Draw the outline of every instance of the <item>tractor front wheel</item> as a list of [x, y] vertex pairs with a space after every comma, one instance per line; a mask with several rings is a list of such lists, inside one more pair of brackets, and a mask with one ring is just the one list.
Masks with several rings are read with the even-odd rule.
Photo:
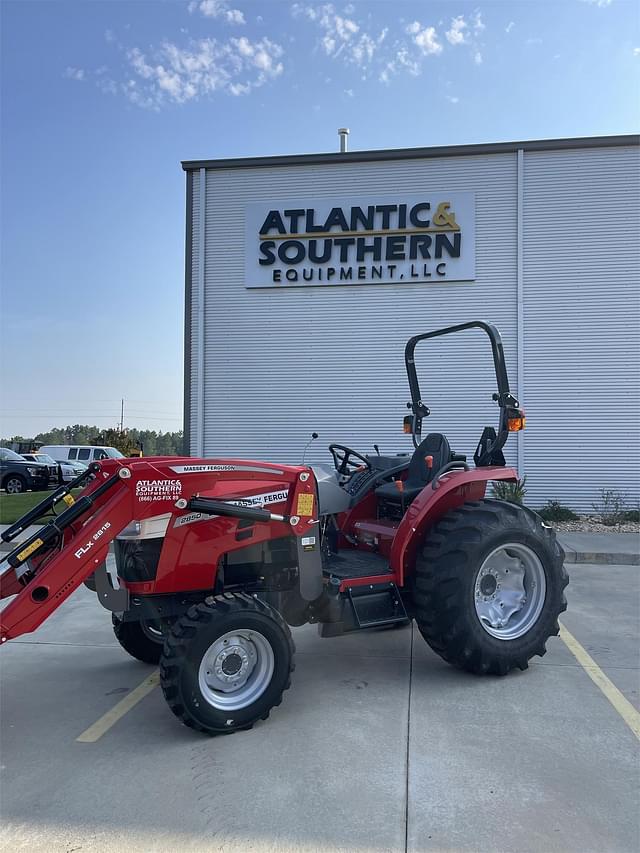
[[258, 720], [267, 718], [271, 709], [281, 703], [283, 693], [289, 686], [293, 665], [294, 646], [289, 629], [279, 613], [260, 600], [242, 593], [236, 594], [224, 593], [193, 606], [174, 624], [166, 642], [160, 664], [161, 684], [165, 698], [174, 714], [187, 726], [209, 734], [222, 734], [251, 728]]
[[139, 620], [135, 621], [123, 621], [116, 614], [112, 614], [112, 623], [115, 636], [122, 647], [133, 657], [145, 663], [158, 664], [163, 649], [164, 639], [162, 632], [155, 622]]
[[537, 514], [519, 505], [497, 500], [483, 500], [466, 504], [444, 516], [430, 531], [417, 558], [414, 585], [415, 616], [419, 630], [432, 649], [453, 665], [472, 672], [504, 675], [515, 668], [525, 670], [531, 657], [545, 654], [547, 638], [559, 632], [558, 615], [567, 608], [564, 591], [569, 579], [563, 564], [564, 554], [556, 540], [554, 531], [545, 525]]

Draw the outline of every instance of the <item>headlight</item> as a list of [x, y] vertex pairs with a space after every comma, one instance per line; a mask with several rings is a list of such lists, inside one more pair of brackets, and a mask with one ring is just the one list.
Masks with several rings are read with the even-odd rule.
[[27, 472], [32, 476], [36, 476], [40, 473], [40, 469], [31, 467], [27, 467]]
[[168, 513], [140, 521], [133, 521], [117, 535], [116, 539], [150, 539], [161, 538], [165, 536], [169, 521], [172, 513]]

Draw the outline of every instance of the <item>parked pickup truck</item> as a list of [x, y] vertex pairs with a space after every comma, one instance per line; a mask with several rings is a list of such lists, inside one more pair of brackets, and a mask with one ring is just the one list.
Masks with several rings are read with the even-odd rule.
[[46, 464], [49, 468], [52, 482], [59, 484], [70, 482], [89, 467], [81, 462], [76, 461], [70, 462], [56, 462], [52, 457], [47, 454], [38, 452], [32, 453], [25, 453], [21, 455], [26, 461]]
[[29, 462], [13, 451], [6, 448], [0, 448], [0, 487], [10, 494], [16, 494], [24, 492], [30, 489], [34, 491], [46, 489], [51, 485], [55, 485], [57, 477], [53, 479], [48, 465], [36, 462]]

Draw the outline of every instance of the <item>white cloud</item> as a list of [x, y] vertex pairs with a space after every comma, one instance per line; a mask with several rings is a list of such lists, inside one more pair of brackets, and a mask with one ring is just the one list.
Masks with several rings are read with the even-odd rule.
[[305, 19], [313, 24], [319, 29], [318, 46], [329, 57], [333, 59], [340, 57], [346, 63], [355, 65], [364, 72], [365, 77], [387, 35], [387, 28], [377, 32], [367, 32], [361, 24], [351, 17], [356, 8], [351, 4], [345, 7], [341, 15], [331, 2], [318, 6], [312, 6], [294, 2], [291, 11], [294, 18]]
[[485, 26], [482, 20], [480, 12], [476, 12], [466, 20], [462, 14], [451, 19], [450, 29], [445, 32], [445, 36], [450, 45], [455, 47], [461, 45], [468, 45], [474, 57], [474, 61], [479, 65], [482, 61], [479, 39], [481, 33], [485, 30]]
[[352, 89], [346, 89], [345, 88], [344, 93], [347, 97], [352, 98], [354, 97], [354, 90]]
[[515, 25], [515, 23], [514, 21], [510, 21], [505, 28], [505, 31], [507, 34], [511, 32], [511, 31]]
[[462, 15], [452, 19], [451, 28], [444, 34], [451, 45], [456, 45], [465, 43], [466, 39], [465, 32], [467, 25]]
[[582, 0], [582, 2], [585, 2], [591, 5], [594, 5], [598, 7], [603, 8], [612, 4], [612, 0]]
[[242, 25], [246, 23], [243, 12], [237, 9], [229, 8], [229, 4], [224, 0], [193, 0], [189, 4], [188, 9], [191, 14], [198, 9], [203, 16], [211, 18], [219, 18], [231, 24]]
[[[182, 104], [219, 92], [224, 92], [233, 96], [247, 95], [254, 89], [279, 76], [283, 72], [282, 47], [266, 38], [254, 41], [243, 36], [222, 42], [212, 38], [192, 41], [185, 48], [167, 40], [147, 54], [136, 47], [127, 52], [129, 71], [127, 79], [117, 87], [131, 102], [139, 106], [157, 110], [167, 103]], [[107, 79], [99, 85], [103, 91], [113, 91], [113, 81]]]
[[[316, 52], [324, 55], [332, 60], [357, 67], [363, 80], [374, 75], [380, 82], [388, 84], [394, 76], [405, 74], [416, 76], [421, 74], [427, 58], [440, 56], [451, 47], [464, 46], [469, 54], [469, 59], [478, 65], [483, 62], [484, 43], [483, 34], [486, 28], [479, 11], [450, 17], [448, 27], [440, 21], [432, 25], [409, 19], [401, 22], [402, 30], [391, 35], [387, 29], [376, 31], [372, 29], [372, 14], [358, 11], [364, 7], [354, 3], [339, 7], [331, 2], [315, 4], [300, 0], [291, 6], [291, 15], [301, 24], [307, 24], [316, 30]], [[511, 22], [509, 30], [515, 25]]]
[[473, 20], [473, 31], [477, 34], [481, 33], [486, 28], [481, 18], [481, 14], [478, 10], [474, 15]]
[[635, 47], [633, 50], [633, 55], [636, 56], [640, 56], [640, 47]]
[[118, 86], [115, 80], [105, 77], [101, 77], [97, 80], [96, 84], [101, 91], [106, 94], [115, 95], [118, 93]]
[[539, 45], [543, 43], [543, 42], [542, 38], [538, 37], [531, 37], [526, 39], [526, 44], [531, 45]]
[[457, 104], [459, 102], [459, 98], [456, 96], [447, 95], [445, 96], [448, 101], [453, 104]]
[[[422, 27], [418, 22], [415, 22], [406, 29], [413, 35], [413, 41], [420, 49], [423, 54], [428, 55], [437, 55], [441, 53], [443, 49], [442, 44], [438, 42], [437, 35], [435, 28], [431, 26]], [[416, 30], [416, 23], [418, 26]]]
[[64, 70], [63, 76], [68, 79], [72, 79], [78, 81], [84, 81], [86, 73], [84, 69], [69, 66]]

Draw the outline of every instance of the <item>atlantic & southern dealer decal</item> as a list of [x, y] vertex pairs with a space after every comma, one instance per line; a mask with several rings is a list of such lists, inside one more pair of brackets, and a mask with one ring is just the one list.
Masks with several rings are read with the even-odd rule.
[[174, 500], [180, 497], [182, 490], [182, 484], [180, 480], [176, 479], [159, 479], [153, 480], [141, 479], [136, 484], [136, 489], [135, 494], [140, 502], [148, 502], [162, 500]]
[[[264, 506], [268, 504], [272, 504], [279, 503], [286, 500], [290, 490], [287, 488], [276, 491], [255, 495], [251, 495], [240, 499], [232, 500], [225, 500], [225, 503], [240, 506]], [[184, 526], [195, 522], [208, 520], [218, 517], [213, 515], [200, 513], [190, 513], [175, 519], [174, 527]]]

